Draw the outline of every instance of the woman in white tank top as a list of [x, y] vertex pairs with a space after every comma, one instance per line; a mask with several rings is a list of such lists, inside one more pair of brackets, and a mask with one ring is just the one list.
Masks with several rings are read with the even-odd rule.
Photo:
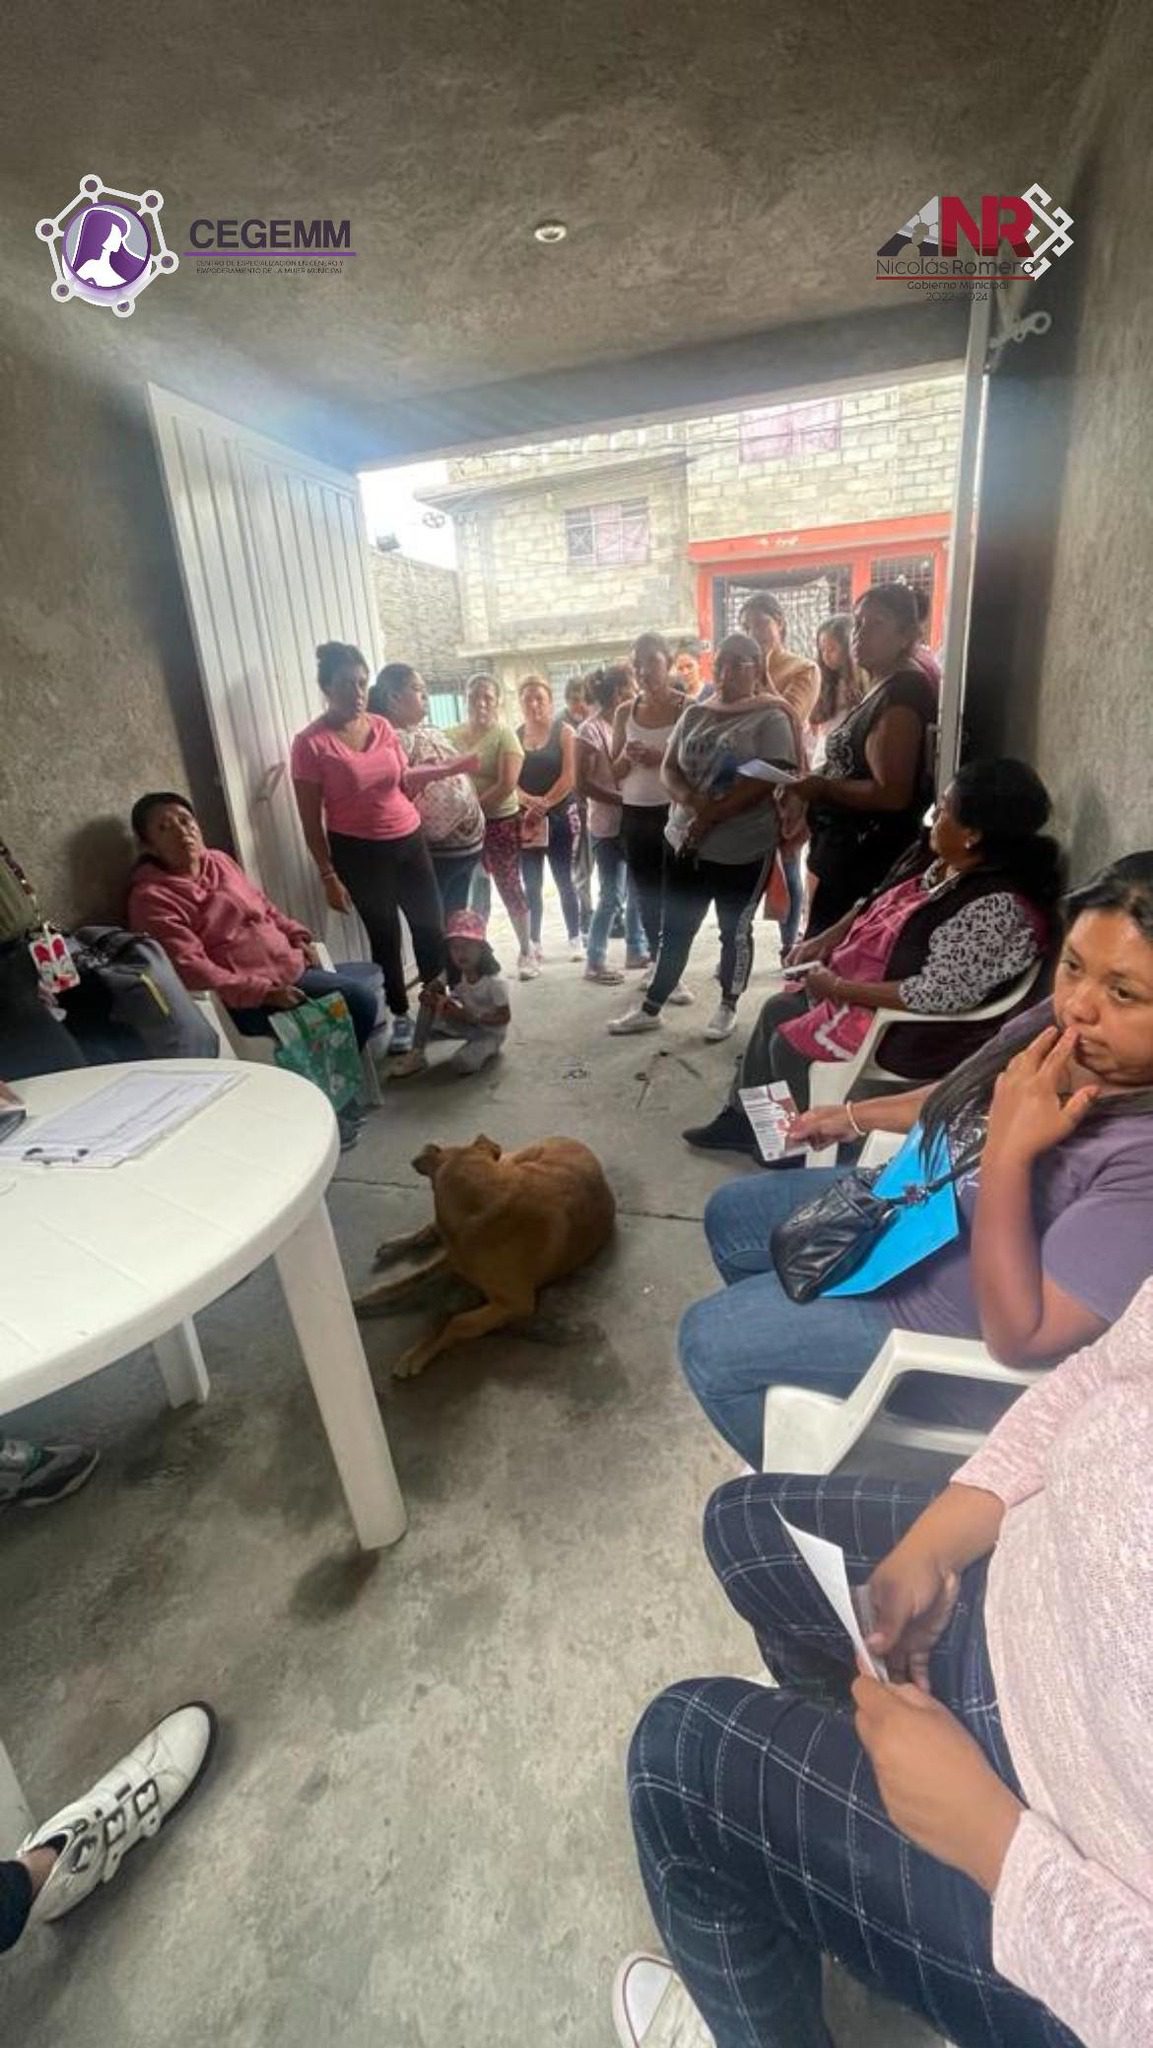
[[[618, 708], [613, 726], [612, 771], [622, 796], [621, 838], [651, 957], [655, 960], [660, 949], [669, 793], [660, 774], [665, 752], [686, 703], [683, 693], [674, 687], [670, 675], [670, 649], [661, 635], [646, 632], [636, 642], [633, 656], [639, 695]], [[677, 989], [670, 1001], [692, 1000], [685, 991]]]

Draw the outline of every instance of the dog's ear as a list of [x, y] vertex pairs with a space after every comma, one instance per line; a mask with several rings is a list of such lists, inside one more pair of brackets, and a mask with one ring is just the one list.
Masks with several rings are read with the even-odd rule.
[[443, 1156], [443, 1148], [429, 1143], [410, 1163], [416, 1172], [426, 1177], [433, 1178]]
[[502, 1158], [502, 1149], [501, 1145], [484, 1134], [478, 1134], [473, 1143], [473, 1149], [486, 1152], [494, 1161]]

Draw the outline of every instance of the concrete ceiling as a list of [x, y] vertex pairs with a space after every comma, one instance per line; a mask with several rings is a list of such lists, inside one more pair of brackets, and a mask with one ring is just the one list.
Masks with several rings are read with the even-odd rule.
[[[875, 248], [934, 192], [1020, 191], [1032, 179], [1055, 180], [1085, 57], [1105, 0], [1064, 13], [1045, 0], [1020, 0], [1010, 14], [990, 0], [926, 10], [923, 0], [776, 0], [664, 0], [402, 0], [292, 12], [246, 5], [73, 4], [65, 15], [21, 0], [7, 26], [4, 310], [8, 345], [49, 354], [62, 372], [131, 396], [149, 377], [349, 466], [456, 437], [469, 403], [448, 408], [457, 427], [438, 428], [439, 395], [812, 322], [824, 333], [858, 315], [895, 330], [928, 316], [903, 288], [873, 281]], [[200, 275], [192, 262], [148, 291], [127, 323], [80, 304], [53, 305], [48, 257], [31, 232], [37, 218], [60, 208], [89, 170], [124, 190], [159, 186], [170, 245], [183, 249], [194, 216], [347, 215], [358, 254], [337, 277]], [[549, 249], [532, 240], [533, 223], [556, 214], [569, 224], [568, 241]]]

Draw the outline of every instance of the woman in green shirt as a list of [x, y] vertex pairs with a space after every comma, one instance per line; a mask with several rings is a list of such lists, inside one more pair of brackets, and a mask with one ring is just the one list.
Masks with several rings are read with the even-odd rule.
[[[512, 728], [502, 721], [497, 684], [489, 673], [474, 673], [468, 685], [469, 720], [449, 736], [462, 753], [478, 757], [478, 766], [472, 778], [486, 820], [482, 860], [486, 876], [494, 880], [517, 937], [519, 948], [518, 972], [521, 980], [535, 979], [538, 969], [532, 955], [528, 906], [520, 871], [520, 807], [517, 784], [524, 751]], [[489, 902], [481, 901], [476, 905], [487, 918]], [[491, 901], [486, 881], [484, 891]]]

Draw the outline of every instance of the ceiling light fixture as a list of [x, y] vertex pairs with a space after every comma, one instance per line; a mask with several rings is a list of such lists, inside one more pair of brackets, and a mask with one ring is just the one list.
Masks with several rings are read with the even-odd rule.
[[557, 219], [546, 219], [538, 224], [533, 230], [534, 239], [543, 244], [551, 245], [563, 242], [567, 237], [568, 231], [566, 223]]

